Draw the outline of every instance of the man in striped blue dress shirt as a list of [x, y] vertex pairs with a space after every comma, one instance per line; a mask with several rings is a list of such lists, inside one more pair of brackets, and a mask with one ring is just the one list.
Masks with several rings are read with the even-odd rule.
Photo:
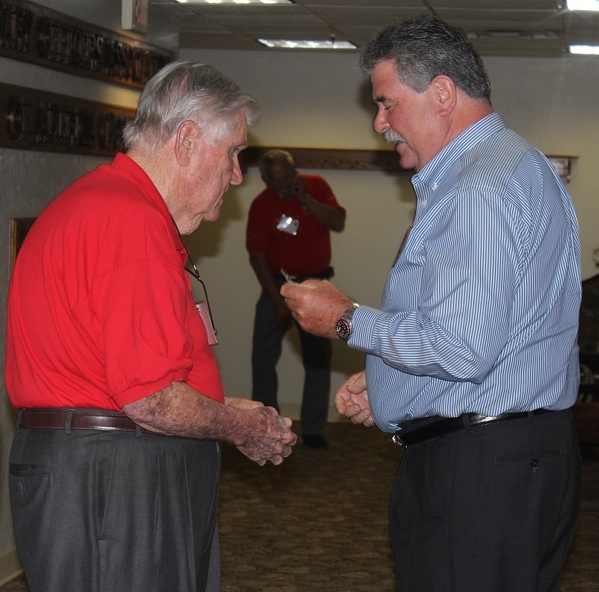
[[560, 571], [572, 538], [577, 517], [580, 474], [579, 451], [570, 409], [576, 398], [579, 378], [577, 332], [581, 288], [577, 221], [570, 199], [546, 158], [505, 125], [490, 103], [490, 85], [482, 61], [463, 34], [435, 18], [423, 16], [386, 26], [363, 48], [361, 70], [370, 77], [378, 110], [373, 128], [395, 144], [402, 168], [416, 170], [412, 180], [418, 202], [414, 222], [390, 272], [379, 309], [357, 304], [326, 280], [284, 285], [281, 292], [299, 324], [310, 333], [344, 339], [350, 347], [366, 352], [366, 371], [351, 377], [336, 393], [337, 410], [355, 422], [393, 433], [394, 441], [406, 449], [391, 497], [389, 518], [397, 591], [515, 592], [558, 591]]

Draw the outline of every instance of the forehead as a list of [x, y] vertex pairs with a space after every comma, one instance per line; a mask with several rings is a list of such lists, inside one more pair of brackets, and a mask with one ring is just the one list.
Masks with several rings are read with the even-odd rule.
[[228, 141], [231, 146], [243, 145], [247, 143], [247, 121], [244, 112], [240, 111], [236, 119], [236, 124], [233, 133], [224, 140]]
[[284, 177], [290, 174], [293, 174], [295, 170], [287, 161], [283, 160], [278, 160], [272, 162], [267, 168], [267, 173], [270, 178], [277, 178]]
[[396, 64], [394, 60], [384, 60], [377, 65], [372, 72], [371, 76], [372, 90], [372, 94], [374, 102], [380, 102], [400, 92], [405, 87], [400, 83], [397, 75]]

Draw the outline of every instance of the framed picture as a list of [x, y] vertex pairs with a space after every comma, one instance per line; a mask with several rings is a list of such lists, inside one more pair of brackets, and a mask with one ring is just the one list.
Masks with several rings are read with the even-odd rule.
[[149, 0], [122, 0], [122, 21], [121, 25], [124, 30], [131, 30], [143, 34], [147, 33], [148, 27], [148, 16]]
[[10, 273], [12, 273], [18, 252], [29, 230], [36, 219], [37, 218], [15, 218], [11, 220], [10, 231]]

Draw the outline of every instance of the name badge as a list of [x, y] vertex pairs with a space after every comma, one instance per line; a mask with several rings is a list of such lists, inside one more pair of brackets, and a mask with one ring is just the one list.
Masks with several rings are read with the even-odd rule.
[[195, 303], [196, 307], [205, 327], [209, 346], [213, 346], [218, 344], [215, 331], [211, 320], [209, 311], [206, 302], [202, 300]]
[[280, 219], [277, 225], [277, 229], [281, 231], [295, 236], [297, 233], [299, 225], [299, 220], [295, 219], [291, 216], [287, 216], [283, 214]]

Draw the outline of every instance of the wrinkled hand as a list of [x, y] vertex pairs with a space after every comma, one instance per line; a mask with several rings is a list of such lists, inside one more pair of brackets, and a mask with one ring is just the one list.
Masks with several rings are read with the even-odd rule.
[[301, 283], [287, 283], [282, 286], [280, 292], [293, 316], [304, 330], [315, 335], [330, 338], [337, 338], [335, 327], [339, 319], [349, 307], [353, 304], [352, 300], [327, 280], [308, 280]]
[[367, 427], [371, 427], [375, 425], [372, 417], [366, 385], [365, 373], [364, 371], [350, 377], [338, 390], [334, 400], [337, 411], [342, 415], [351, 419], [352, 423], [357, 424], [362, 424]]
[[245, 399], [226, 399], [226, 404], [239, 410], [242, 415], [242, 433], [239, 438], [240, 442], [235, 445], [241, 453], [261, 466], [265, 465], [267, 461], [275, 465], [281, 464], [292, 452], [292, 446], [297, 442], [297, 435], [290, 429], [293, 422], [288, 418], [283, 418], [273, 407], [265, 407], [262, 403]]
[[243, 398], [235, 398], [225, 397], [225, 404], [231, 407], [238, 409], [253, 409], [265, 406], [261, 402]]

